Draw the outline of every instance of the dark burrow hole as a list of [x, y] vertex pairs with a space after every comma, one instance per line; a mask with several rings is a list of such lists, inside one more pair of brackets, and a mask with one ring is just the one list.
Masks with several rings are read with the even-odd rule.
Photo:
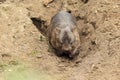
[[31, 18], [31, 19], [33, 23], [40, 32], [44, 35], [46, 35], [47, 25], [45, 25], [45, 21], [40, 19], [41, 18], [36, 18], [35, 17]]

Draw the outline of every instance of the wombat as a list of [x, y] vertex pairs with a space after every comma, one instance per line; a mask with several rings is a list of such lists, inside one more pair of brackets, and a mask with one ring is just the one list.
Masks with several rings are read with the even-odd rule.
[[78, 28], [74, 17], [69, 13], [65, 11], [61, 11], [59, 12], [54, 16], [52, 17], [50, 26], [48, 28], [48, 36], [50, 45], [54, 48], [57, 54], [57, 55], [61, 55], [66, 54], [70, 57], [68, 58], [74, 58], [75, 55], [79, 54], [80, 42], [80, 37], [78, 32]]

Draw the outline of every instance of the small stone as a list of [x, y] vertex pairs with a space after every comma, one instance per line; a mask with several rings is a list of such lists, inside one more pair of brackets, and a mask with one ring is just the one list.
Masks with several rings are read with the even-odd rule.
[[48, 4], [52, 2], [54, 0], [44, 0], [43, 4], [44, 2], [44, 6], [49, 7]]
[[40, 54], [35, 56], [38, 58], [42, 58], [42, 55]]
[[59, 63], [58, 67], [64, 67], [64, 65], [60, 64]]

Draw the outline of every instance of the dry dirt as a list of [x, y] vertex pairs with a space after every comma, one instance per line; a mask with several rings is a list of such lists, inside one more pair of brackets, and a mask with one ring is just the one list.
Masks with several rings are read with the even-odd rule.
[[[80, 0], [0, 0], [0, 80], [120, 80], [120, 0], [89, 0], [85, 3]], [[68, 58], [60, 57], [56, 56], [50, 47], [49, 48], [48, 42], [46, 38], [43, 34], [45, 29], [49, 25], [51, 17], [59, 11], [60, 10], [67, 10], [76, 17], [79, 28], [79, 32], [81, 37], [81, 51], [79, 55], [76, 59], [72, 60], [66, 59]], [[32, 24], [36, 21], [40, 23], [37, 25]]]

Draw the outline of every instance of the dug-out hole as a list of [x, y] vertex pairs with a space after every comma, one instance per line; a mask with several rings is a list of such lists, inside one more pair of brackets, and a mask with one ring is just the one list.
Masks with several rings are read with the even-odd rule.
[[33, 17], [31, 19], [33, 23], [40, 32], [44, 35], [46, 35], [47, 25], [45, 25], [45, 22], [47, 22], [39, 18]]

